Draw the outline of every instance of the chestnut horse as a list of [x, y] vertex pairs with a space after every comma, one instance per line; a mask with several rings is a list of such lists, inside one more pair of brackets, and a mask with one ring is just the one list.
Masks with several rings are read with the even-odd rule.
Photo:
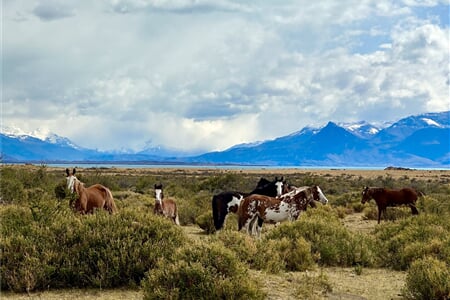
[[155, 196], [156, 202], [155, 200], [154, 212], [155, 214], [164, 216], [171, 219], [176, 225], [180, 225], [179, 220], [178, 213], [178, 209], [176, 203], [173, 199], [167, 198], [169, 199], [164, 199], [163, 186], [161, 183], [159, 184], [155, 184], [154, 186]]
[[228, 191], [222, 192], [213, 196], [212, 201], [212, 208], [214, 225], [216, 230], [220, 230], [223, 226], [227, 215], [230, 212], [237, 213], [238, 208], [240, 203], [244, 197], [253, 194], [258, 194], [270, 196], [279, 196], [287, 190], [283, 189], [287, 186], [286, 185], [283, 177], [280, 178], [276, 177], [274, 181], [270, 181], [262, 177], [257, 184], [256, 188], [252, 192], [248, 193], [244, 193], [233, 191]]
[[415, 205], [418, 197], [418, 193], [414, 189], [410, 188], [403, 188], [399, 190], [394, 190], [385, 188], [371, 187], [365, 187], [362, 193], [362, 198], [361, 203], [363, 204], [369, 201], [373, 198], [377, 204], [378, 210], [378, 225], [380, 222], [382, 211], [386, 217], [386, 209], [388, 206], [390, 207], [402, 205], [406, 205], [410, 207], [413, 215], [417, 215], [419, 213]]
[[117, 212], [117, 210], [111, 191], [106, 187], [100, 184], [96, 184], [86, 188], [82, 182], [78, 180], [75, 175], [76, 171], [74, 168], [71, 174], [68, 168], [66, 171], [67, 189], [72, 193], [77, 193], [77, 198], [74, 205], [76, 210], [83, 214], [91, 213], [97, 208], [102, 208], [106, 210], [111, 214]]
[[313, 201], [319, 201], [323, 204], [328, 203], [328, 199], [324, 195], [319, 186], [312, 186], [310, 187], [306, 187], [294, 188], [289, 192], [277, 198], [261, 195], [254, 194], [244, 198], [240, 205], [238, 212], [238, 230], [241, 230], [244, 226], [248, 234], [249, 233], [255, 234], [254, 224], [257, 218], [258, 222], [256, 233], [259, 237], [262, 230], [262, 226], [264, 222], [270, 222], [275, 223], [287, 220], [291, 221], [296, 220], [299, 216], [301, 211], [305, 211], [309, 203]]

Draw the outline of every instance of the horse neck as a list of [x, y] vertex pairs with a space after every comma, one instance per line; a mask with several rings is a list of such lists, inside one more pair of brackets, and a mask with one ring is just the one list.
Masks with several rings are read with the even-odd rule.
[[[314, 200], [313, 198], [313, 194], [311, 188], [306, 188], [308, 189], [301, 190], [296, 193], [295, 192], [294, 199], [297, 201], [302, 205], [306, 205], [305, 206], [310, 202]], [[302, 194], [303, 192], [306, 196], [307, 197], [302, 198]]]
[[86, 188], [84, 186], [84, 184], [82, 182], [75, 178], [74, 181], [74, 192], [78, 194], [79, 196]]
[[248, 193], [251, 194], [257, 194], [274, 197], [277, 196], [276, 186], [273, 184], [271, 183], [264, 186], [255, 188], [252, 192]]
[[155, 197], [156, 201], [162, 202], [164, 198], [164, 194], [162, 189], [156, 189], [155, 192]]
[[384, 190], [386, 189], [382, 188], [369, 188], [368, 193], [368, 195], [372, 198], [376, 197], [376, 195], [377, 195]]
[[307, 203], [309, 203], [315, 200], [319, 201], [320, 199], [321, 198], [317, 199], [314, 199], [313, 187], [309, 187], [303, 190], [305, 193], [307, 197], [306, 196]]

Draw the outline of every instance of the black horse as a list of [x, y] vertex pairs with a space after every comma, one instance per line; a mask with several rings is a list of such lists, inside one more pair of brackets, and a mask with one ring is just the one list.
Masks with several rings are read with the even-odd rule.
[[222, 192], [213, 196], [212, 201], [212, 208], [214, 224], [216, 230], [220, 230], [223, 226], [227, 215], [230, 212], [237, 213], [238, 208], [240, 203], [243, 198], [249, 195], [254, 194], [259, 194], [268, 196], [275, 197], [279, 196], [285, 192], [284, 188], [286, 185], [283, 177], [280, 178], [276, 177], [274, 181], [270, 181], [264, 178], [260, 179], [255, 189], [249, 193], [245, 193], [233, 191], [228, 191]]

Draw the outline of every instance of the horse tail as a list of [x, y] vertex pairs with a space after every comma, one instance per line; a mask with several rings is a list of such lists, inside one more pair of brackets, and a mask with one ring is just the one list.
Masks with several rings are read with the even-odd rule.
[[107, 188], [105, 188], [106, 196], [105, 203], [105, 207], [108, 212], [112, 214], [113, 213], [117, 212], [117, 208], [114, 201], [111, 191]]
[[243, 228], [246, 221], [245, 213], [247, 210], [248, 202], [248, 198], [244, 198], [239, 206], [237, 214], [238, 214], [238, 231], [239, 231]]
[[220, 230], [223, 226], [226, 214], [224, 214], [221, 201], [222, 197], [219, 195], [214, 195], [212, 199], [212, 209], [214, 225], [216, 230]]

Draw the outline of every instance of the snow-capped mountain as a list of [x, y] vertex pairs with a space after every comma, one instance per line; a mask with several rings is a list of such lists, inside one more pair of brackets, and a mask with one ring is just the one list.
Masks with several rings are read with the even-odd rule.
[[57, 144], [66, 146], [71, 147], [75, 149], [80, 149], [82, 148], [75, 144], [70, 140], [68, 138], [62, 137], [46, 129], [39, 128], [34, 130], [30, 132], [25, 131], [17, 127], [10, 126], [6, 126], [2, 128], [2, 133], [7, 136], [14, 138], [15, 137], [20, 137], [24, 139], [28, 137], [32, 137], [51, 144]]
[[349, 123], [338, 123], [339, 126], [344, 128], [350, 132], [360, 137], [365, 138], [370, 138], [377, 134], [382, 128], [380, 127], [375, 126], [365, 121], [359, 121], [361, 122]]
[[259, 142], [236, 145], [224, 151], [211, 152], [200, 155], [187, 157], [185, 153], [159, 146], [153, 146], [150, 141], [144, 150], [134, 153], [126, 152], [102, 152], [78, 147], [68, 139], [42, 130], [26, 133], [14, 128], [2, 129], [1, 138], [1, 158], [2, 162], [27, 161], [51, 162], [60, 161], [81, 161], [174, 162], [220, 164], [226, 163], [291, 166], [379, 166], [394, 165], [408, 167], [450, 167], [450, 112], [440, 112], [407, 117], [382, 127], [374, 126], [364, 121], [350, 124], [330, 122], [321, 128], [306, 127], [294, 133], [271, 140]]
[[331, 122], [321, 128], [305, 128], [298, 132], [250, 147], [243, 148], [235, 147], [222, 152], [207, 153], [195, 158], [196, 161], [229, 163], [266, 164], [301, 166], [376, 166], [397, 165], [415, 167], [450, 167], [450, 131], [449, 112], [444, 112], [411, 116], [389, 124], [382, 128], [363, 122], [348, 124], [338, 124]]

